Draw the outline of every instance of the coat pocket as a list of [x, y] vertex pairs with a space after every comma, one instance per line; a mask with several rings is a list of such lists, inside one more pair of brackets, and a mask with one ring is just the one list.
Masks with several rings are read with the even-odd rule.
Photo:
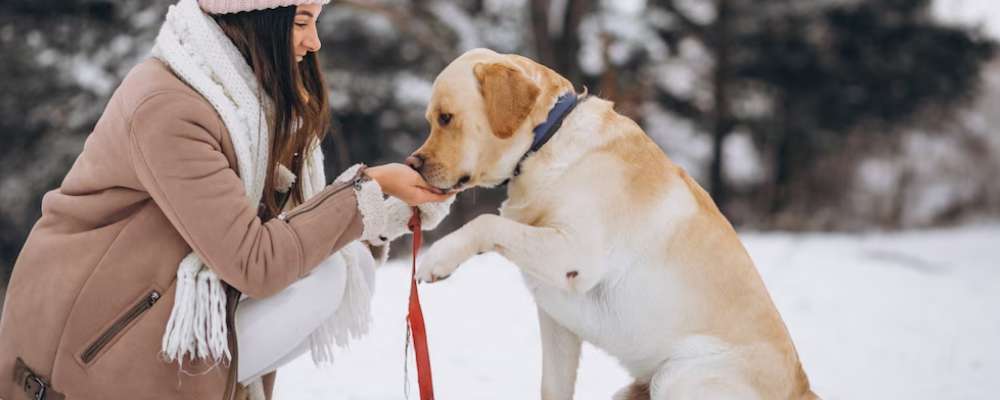
[[80, 355], [80, 359], [85, 364], [91, 364], [101, 352], [118, 337], [136, 320], [152, 307], [161, 297], [161, 293], [155, 289], [148, 292], [133, 305], [110, 326], [101, 333]]

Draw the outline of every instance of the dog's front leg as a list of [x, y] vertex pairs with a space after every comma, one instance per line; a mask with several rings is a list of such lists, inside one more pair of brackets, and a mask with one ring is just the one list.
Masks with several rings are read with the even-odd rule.
[[465, 261], [471, 257], [491, 249], [488, 233], [490, 232], [489, 223], [481, 216], [474, 219], [460, 228], [433, 243], [428, 251], [421, 257], [416, 277], [420, 282], [433, 283], [447, 278]]
[[461, 263], [476, 254], [488, 251], [496, 251], [524, 270], [529, 275], [545, 284], [568, 291], [585, 292], [597, 284], [603, 277], [596, 251], [601, 246], [595, 246], [588, 236], [595, 233], [584, 229], [571, 234], [551, 227], [537, 227], [524, 224], [496, 215], [486, 214], [478, 217], [434, 244], [425, 256], [417, 275], [422, 282], [433, 282], [450, 276]]
[[546, 312], [539, 308], [538, 313], [542, 345], [542, 367], [541, 400], [572, 400], [574, 394], [582, 343], [580, 338], [551, 318]]

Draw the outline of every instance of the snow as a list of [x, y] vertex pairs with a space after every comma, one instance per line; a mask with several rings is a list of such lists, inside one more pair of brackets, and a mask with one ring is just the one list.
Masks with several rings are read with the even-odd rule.
[[962, 24], [981, 27], [986, 33], [995, 38], [1000, 38], [1000, 3], [995, 0], [935, 0], [932, 6], [932, 10], [935, 16], [945, 21], [954, 22]]
[[675, 5], [681, 13], [685, 15], [694, 22], [701, 25], [707, 25], [713, 22], [716, 17], [716, 11], [714, 3], [698, 0], [681, 0], [675, 1]]
[[401, 72], [396, 76], [395, 95], [396, 99], [402, 104], [413, 106], [419, 108], [429, 103], [432, 96], [432, 82], [408, 72]]
[[[1000, 222], [960, 228], [901, 233], [829, 234], [741, 233], [789, 329], [815, 389], [824, 399], [994, 399], [1000, 388], [1000, 287]], [[453, 278], [435, 285], [421, 287], [428, 329], [438, 399], [538, 399], [540, 353], [535, 309], [515, 267], [496, 254], [485, 254], [467, 262]], [[341, 399], [364, 400], [404, 399], [404, 319], [409, 269], [402, 259], [378, 270], [374, 307], [375, 332], [340, 353], [334, 366], [315, 368], [307, 354], [279, 371], [277, 399]], [[575, 399], [607, 399], [630, 380], [614, 360], [593, 347], [585, 346]], [[410, 398], [418, 399], [415, 385], [411, 387]], [[410, 381], [415, 383], [415, 370], [410, 366]]]
[[444, 22], [454, 31], [459, 39], [459, 43], [456, 50], [461, 53], [483, 46], [476, 26], [471, 17], [460, 7], [452, 1], [438, 1], [431, 4], [430, 9], [440, 21]]
[[708, 177], [707, 168], [712, 150], [711, 136], [704, 132], [689, 119], [684, 118], [655, 104], [646, 104], [644, 112], [645, 116], [644, 127], [650, 138], [662, 148], [672, 161], [683, 168], [699, 182], [706, 182]]
[[742, 129], [738, 129], [726, 137], [723, 146], [723, 164], [725, 179], [732, 185], [739, 187], [746, 187], [763, 182], [767, 177], [762, 156], [754, 145], [752, 136], [750, 132]]

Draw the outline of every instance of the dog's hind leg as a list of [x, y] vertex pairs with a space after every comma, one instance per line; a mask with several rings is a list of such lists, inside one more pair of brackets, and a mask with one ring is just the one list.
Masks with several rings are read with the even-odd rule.
[[542, 345], [542, 375], [541, 400], [572, 400], [574, 393], [582, 344], [580, 338], [554, 320], [544, 311], [539, 308], [538, 313]]
[[762, 400], [756, 390], [744, 382], [738, 377], [730, 376], [723, 370], [712, 370], [713, 365], [700, 365], [693, 363], [686, 366], [684, 362], [667, 367], [663, 367], [653, 378], [650, 384], [650, 400], [699, 400], [703, 399], [722, 400]]

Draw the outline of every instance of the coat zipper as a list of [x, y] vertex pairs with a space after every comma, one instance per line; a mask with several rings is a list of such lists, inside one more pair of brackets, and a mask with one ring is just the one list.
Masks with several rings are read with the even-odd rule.
[[287, 212], [283, 212], [277, 216], [278, 219], [286, 222], [290, 222], [292, 218], [293, 218], [300, 214], [313, 210], [330, 197], [348, 188], [352, 188], [354, 185], [350, 183], [347, 183], [343, 186], [327, 192], [320, 197], [312, 199], [295, 209]]
[[109, 328], [93, 343], [80, 355], [83, 362], [89, 364], [103, 348], [132, 322], [148, 310], [160, 299], [161, 295], [158, 291], [153, 290], [140, 302], [132, 307], [126, 314], [119, 319]]

